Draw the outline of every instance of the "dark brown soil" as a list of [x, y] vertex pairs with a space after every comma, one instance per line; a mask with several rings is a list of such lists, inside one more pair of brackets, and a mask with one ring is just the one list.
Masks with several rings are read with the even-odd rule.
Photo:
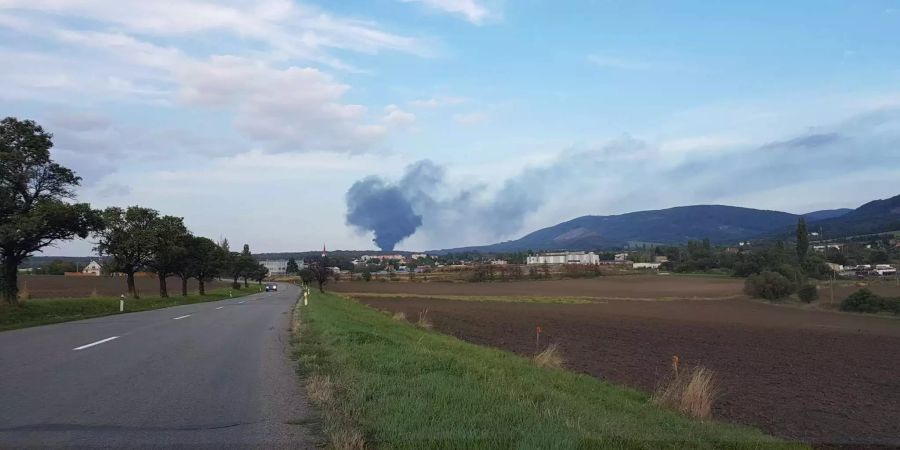
[[[18, 285], [21, 290], [26, 289], [30, 297], [35, 299], [48, 298], [69, 298], [88, 297], [94, 295], [102, 297], [116, 297], [126, 292], [126, 279], [122, 277], [100, 277], [78, 276], [44, 275], [26, 275], [18, 277]], [[155, 277], [136, 277], [135, 282], [139, 295], [149, 297], [159, 297], [159, 280]], [[181, 278], [171, 277], [167, 279], [168, 295], [180, 295], [181, 285]], [[224, 282], [207, 282], [207, 290], [229, 285]], [[188, 288], [190, 292], [196, 291], [198, 287], [197, 280], [190, 280]]]
[[404, 283], [396, 282], [373, 282], [355, 281], [341, 282], [328, 286], [333, 290], [339, 292], [400, 293], [405, 294], [438, 295], [503, 296], [580, 296], [602, 298], [644, 298], [649, 299], [672, 298], [722, 298], [742, 295], [743, 279], [678, 276], [633, 275], [631, 276], [609, 276], [586, 279], [498, 282], [471, 283], [435, 282]]
[[[404, 312], [407, 317], [417, 317], [418, 312], [427, 308], [436, 329], [474, 343], [502, 348], [527, 356], [535, 352], [535, 326], [543, 327], [543, 343], [558, 342], [570, 369], [650, 392], [669, 374], [672, 355], [679, 355], [683, 365], [701, 364], [716, 371], [720, 394], [713, 413], [719, 419], [755, 426], [777, 436], [823, 445], [856, 446], [900, 446], [900, 320], [772, 305], [745, 299], [653, 301], [613, 300], [588, 304], [539, 304], [461, 301], [419, 298], [359, 297], [360, 301], [380, 309]], [[473, 293], [493, 295], [494, 285], [451, 285], [454, 296]], [[734, 292], [732, 283], [713, 283], [718, 289], [681, 290], [698, 295], [722, 295]], [[576, 285], [565, 292], [588, 292], [591, 280], [562, 282]], [[638, 282], [633, 285], [641, 298], [657, 288]], [[373, 283], [373, 288], [390, 287]]]

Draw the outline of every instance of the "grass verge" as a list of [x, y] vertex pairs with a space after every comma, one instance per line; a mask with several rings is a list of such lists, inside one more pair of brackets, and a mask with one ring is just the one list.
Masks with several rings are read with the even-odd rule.
[[[119, 298], [111, 297], [87, 298], [43, 299], [26, 300], [21, 306], [0, 305], [0, 331], [78, 320], [115, 314], [119, 314]], [[229, 287], [208, 290], [206, 295], [193, 294], [186, 296], [171, 293], [169, 298], [149, 297], [138, 299], [125, 299], [125, 313], [150, 310], [174, 306], [214, 301], [253, 294], [261, 292], [255, 284], [250, 287], [232, 291]]]
[[619, 448], [640, 449], [677, 448], [805, 448], [797, 444], [785, 443], [751, 428], [692, 419], [651, 404], [645, 394], [608, 384], [595, 378], [555, 368], [536, 368], [530, 360], [504, 351], [470, 344], [392, 317], [334, 294], [313, 293], [308, 307], [301, 307], [302, 324], [296, 346], [300, 372], [324, 416], [323, 428], [335, 448], [479, 448]]

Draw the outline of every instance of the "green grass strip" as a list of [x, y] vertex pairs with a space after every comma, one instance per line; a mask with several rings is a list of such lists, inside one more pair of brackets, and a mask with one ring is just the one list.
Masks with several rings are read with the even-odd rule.
[[[0, 331], [78, 320], [115, 314], [119, 314], [119, 298], [111, 297], [97, 297], [93, 298], [40, 299], [26, 300], [21, 306], [0, 305]], [[260, 292], [259, 286], [253, 285], [236, 291], [228, 287], [209, 290], [203, 297], [195, 293], [184, 297], [177, 293], [170, 293], [170, 298], [149, 297], [138, 299], [125, 299], [125, 313], [150, 310], [182, 305], [214, 301], [254, 294]]]
[[[298, 306], [303, 323], [297, 348], [300, 374], [309, 380], [326, 378], [334, 382], [334, 391], [318, 402], [324, 413], [324, 430], [333, 440], [347, 434], [348, 426], [362, 434], [367, 445], [379, 448], [519, 448], [550, 449], [592, 448], [639, 449], [681, 448], [735, 449], [806, 448], [802, 445], [785, 443], [751, 428], [708, 421], [699, 421], [650, 405], [645, 394], [609, 384], [592, 377], [558, 369], [537, 368], [529, 359], [504, 351], [470, 344], [437, 332], [424, 330], [337, 295], [313, 293], [308, 307]], [[322, 398], [322, 392], [310, 393], [311, 397]]]

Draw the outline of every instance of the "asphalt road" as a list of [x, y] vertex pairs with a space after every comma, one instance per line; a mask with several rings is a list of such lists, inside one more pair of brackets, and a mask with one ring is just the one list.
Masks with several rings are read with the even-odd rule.
[[95, 447], [138, 448], [208, 447], [213, 448], [306, 448], [317, 443], [305, 424], [312, 421], [289, 358], [289, 332], [291, 309], [297, 298], [299, 288], [282, 283], [278, 293], [264, 293], [228, 300], [78, 321], [0, 333], [0, 448]]

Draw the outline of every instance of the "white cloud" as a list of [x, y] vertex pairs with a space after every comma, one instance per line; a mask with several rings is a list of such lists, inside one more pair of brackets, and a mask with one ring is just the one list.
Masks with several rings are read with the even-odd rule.
[[415, 122], [416, 116], [413, 114], [402, 110], [397, 105], [391, 104], [384, 108], [385, 114], [382, 120], [390, 126], [405, 126], [410, 125]]
[[292, 67], [278, 69], [243, 58], [231, 56], [217, 56], [205, 61], [195, 61], [178, 70], [177, 76], [183, 84], [178, 97], [183, 103], [236, 112], [235, 125], [254, 139], [271, 145], [280, 150], [308, 151], [312, 150], [355, 151], [367, 150], [383, 137], [386, 131], [383, 126], [364, 123], [366, 109], [363, 105], [341, 103], [342, 96], [350, 87], [336, 81], [330, 76], [316, 69]]
[[[67, 100], [76, 105], [104, 98], [118, 99], [133, 103], [142, 99], [158, 105], [185, 106], [230, 114], [236, 129], [267, 148], [278, 151], [315, 151], [359, 152], [379, 147], [388, 130], [376, 117], [368, 117], [366, 106], [346, 102], [343, 98], [350, 87], [317, 68], [287, 64], [271, 59], [260, 59], [258, 53], [245, 50], [248, 55], [228, 55], [196, 56], [178, 46], [179, 39], [168, 39], [165, 46], [119, 30], [121, 26], [135, 33], [197, 33], [225, 29], [236, 34], [272, 38], [272, 45], [284, 44], [269, 34], [277, 32], [271, 22], [284, 19], [273, 12], [281, 6], [285, 14], [296, 16], [309, 9], [290, 2], [269, 1], [243, 16], [228, 7], [200, 2], [150, 2], [137, 4], [134, 11], [124, 11], [117, 2], [61, 1], [37, 0], [29, 3], [6, 2], [20, 8], [26, 7], [61, 15], [67, 14], [109, 21], [108, 26], [116, 31], [88, 31], [58, 26], [25, 28], [31, 30], [48, 29], [53, 31], [28, 36], [47, 40], [57, 50], [53, 53], [24, 55], [37, 64], [26, 64], [0, 74], [0, 80], [21, 88], [5, 90], [3, 97], [42, 99], [58, 103]], [[368, 23], [355, 20], [340, 20], [321, 13], [298, 28], [292, 36], [303, 39], [309, 49], [331, 47], [373, 52], [383, 48], [406, 49], [401, 43]], [[414, 116], [402, 111], [387, 119], [388, 124], [414, 120]], [[206, 11], [210, 14], [193, 21], [184, 15]], [[30, 71], [29, 67], [41, 67], [41, 72]], [[97, 5], [110, 6], [109, 11]]]
[[[382, 30], [374, 23], [362, 20], [336, 17], [311, 6], [289, 0], [267, 0], [249, 3], [229, 1], [177, 0], [133, 1], [108, 0], [2, 0], [0, 6], [9, 10], [39, 12], [51, 17], [77, 17], [107, 24], [113, 29], [145, 36], [174, 38], [213, 33], [226, 33], [241, 39], [262, 44], [277, 54], [287, 57], [300, 58], [340, 66], [341, 62], [326, 54], [325, 49], [338, 49], [375, 54], [384, 49], [422, 55], [431, 52], [419, 39], [403, 36]], [[19, 17], [7, 15], [0, 25], [16, 25], [21, 29], [24, 25]]]
[[648, 70], [654, 67], [651, 63], [638, 60], [626, 59], [601, 55], [589, 55], [586, 60], [597, 67], [608, 69], [622, 70], [637, 71]]
[[409, 105], [418, 108], [437, 108], [447, 106], [458, 105], [463, 103], [467, 100], [461, 97], [445, 96], [438, 96], [425, 99], [416, 99], [409, 102]]
[[474, 24], [482, 24], [485, 20], [491, 16], [491, 12], [484, 4], [477, 0], [401, 0], [399, 1], [410, 3], [420, 3], [430, 8], [449, 13], [463, 16], [466, 20]]
[[488, 118], [487, 114], [483, 112], [473, 112], [469, 113], [454, 114], [452, 118], [457, 124], [464, 125], [476, 125], [485, 122]]

